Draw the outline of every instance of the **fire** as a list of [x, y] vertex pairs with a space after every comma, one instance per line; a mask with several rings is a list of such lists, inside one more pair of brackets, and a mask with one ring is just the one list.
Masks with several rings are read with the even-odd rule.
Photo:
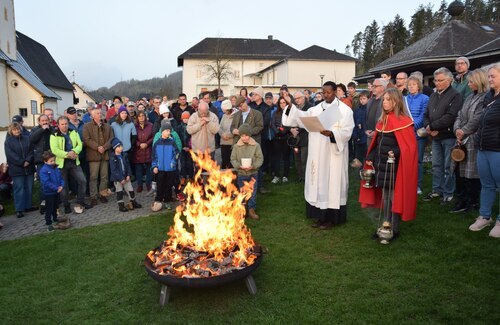
[[[187, 184], [184, 190], [186, 197], [185, 202], [177, 207], [173, 225], [168, 232], [169, 238], [157, 249], [148, 253], [148, 257], [156, 268], [159, 274], [168, 274], [185, 277], [202, 277], [218, 275], [231, 272], [236, 269], [240, 269], [252, 264], [257, 256], [253, 249], [255, 245], [249, 229], [245, 226], [245, 207], [243, 203], [251, 197], [254, 183], [246, 183], [240, 191], [234, 183], [236, 177], [231, 170], [221, 170], [208, 154], [197, 154], [191, 153], [194, 162], [200, 167], [193, 180]], [[210, 173], [201, 173], [205, 170]]]

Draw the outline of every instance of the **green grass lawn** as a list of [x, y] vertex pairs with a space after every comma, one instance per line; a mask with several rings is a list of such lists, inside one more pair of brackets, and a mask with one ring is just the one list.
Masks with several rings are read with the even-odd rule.
[[158, 305], [160, 285], [147, 276], [142, 264], [145, 254], [165, 239], [173, 214], [143, 218], [132, 221], [53, 233], [9, 242], [0, 242], [0, 319], [2, 323], [188, 323], [386, 323], [483, 323], [500, 324], [499, 298], [500, 240], [488, 237], [488, 229], [474, 234], [467, 229], [476, 214], [452, 215], [437, 202], [427, 203], [420, 202], [416, 221], [401, 224], [401, 237], [387, 247], [369, 239], [376, 226], [376, 210], [360, 210], [357, 200], [358, 181], [352, 173], [347, 224], [328, 231], [313, 229], [305, 218], [302, 185], [294, 183], [269, 186], [273, 193], [258, 197], [258, 212], [262, 220], [248, 222], [255, 239], [270, 249], [260, 268], [253, 274], [259, 291], [254, 297], [249, 294], [243, 281], [211, 289], [174, 289], [168, 305], [163, 308]]

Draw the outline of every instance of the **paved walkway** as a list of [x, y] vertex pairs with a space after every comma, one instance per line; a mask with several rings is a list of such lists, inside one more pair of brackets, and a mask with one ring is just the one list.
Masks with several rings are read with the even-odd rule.
[[[120, 222], [132, 220], [137, 218], [154, 214], [151, 210], [150, 206], [154, 198], [153, 196], [148, 196], [146, 192], [136, 193], [137, 201], [144, 207], [126, 212], [119, 212], [115, 193], [108, 197], [109, 202], [104, 204], [100, 203], [96, 206], [90, 209], [86, 210], [81, 214], [72, 213], [67, 215], [70, 219], [72, 228], [79, 228], [115, 222]], [[18, 219], [15, 215], [5, 216], [0, 219], [4, 226], [0, 231], [0, 241], [7, 240], [11, 240], [43, 233], [47, 233], [44, 216], [37, 211], [33, 212], [25, 213], [25, 217]], [[162, 209], [163, 214], [168, 210]]]

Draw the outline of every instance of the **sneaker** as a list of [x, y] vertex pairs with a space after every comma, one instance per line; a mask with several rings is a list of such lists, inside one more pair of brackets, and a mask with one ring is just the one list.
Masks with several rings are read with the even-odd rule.
[[49, 232], [51, 232], [55, 230], [53, 226], [54, 225], [48, 225], [47, 230]]
[[276, 184], [279, 182], [279, 178], [275, 176], [272, 180], [271, 183]]
[[448, 212], [451, 213], [459, 213], [464, 212], [468, 210], [467, 204], [466, 204], [462, 202], [457, 202], [457, 203], [453, 209]]
[[170, 203], [165, 203], [165, 208], [168, 210], [172, 210], [172, 205], [171, 207]]
[[453, 200], [453, 196], [444, 196], [441, 202], [440, 203], [441, 205], [445, 205], [452, 201]]
[[494, 227], [491, 230], [489, 234], [490, 237], [496, 238], [500, 238], [500, 221], [498, 220], [497, 220]]
[[284, 183], [288, 182], [288, 178], [287, 177], [283, 177], [282, 180], [283, 184]]
[[422, 200], [427, 202], [433, 200], [434, 198], [438, 198], [441, 197], [441, 194], [435, 192], [431, 192], [427, 194]]
[[[489, 219], [487, 219], [481, 216], [479, 216], [476, 220], [469, 228], [469, 230], [474, 231], [479, 231], [492, 224], [492, 222], [491, 218]], [[498, 225], [498, 222], [497, 223]]]
[[423, 192], [419, 186], [417, 189], [417, 195], [422, 195], [423, 193]]

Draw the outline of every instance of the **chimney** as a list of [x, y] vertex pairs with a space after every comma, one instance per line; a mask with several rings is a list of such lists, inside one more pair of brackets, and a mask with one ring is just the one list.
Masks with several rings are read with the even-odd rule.
[[268, 40], [273, 40], [273, 35], [268, 35]]

